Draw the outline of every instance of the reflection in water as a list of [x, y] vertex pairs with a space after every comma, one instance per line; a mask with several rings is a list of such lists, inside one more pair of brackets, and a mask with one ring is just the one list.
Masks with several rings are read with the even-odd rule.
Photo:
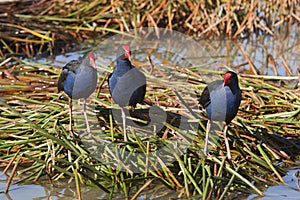
[[[8, 194], [3, 194], [6, 184], [6, 178], [1, 172], [0, 177], [0, 191], [3, 193], [0, 193], [0, 200], [25, 200], [34, 199], [38, 200], [40, 199], [63, 200], [70, 200], [77, 199], [76, 188], [74, 184], [63, 183], [61, 182], [56, 182], [56, 186], [52, 187], [50, 185], [47, 181], [38, 184], [18, 185], [11, 185], [10, 190]], [[266, 192], [263, 193], [267, 196], [261, 198], [256, 194], [251, 195], [246, 199], [255, 199], [270, 200], [282, 198], [289, 199], [298, 199], [300, 194], [297, 184], [299, 181], [299, 177], [296, 177], [297, 171], [299, 172], [300, 169], [293, 169], [288, 171], [287, 175], [283, 177], [286, 184], [281, 184], [276, 186], [272, 186], [268, 188]], [[81, 186], [82, 195], [83, 199], [107, 199], [109, 194], [104, 193], [101, 189], [92, 187], [85, 186]], [[166, 196], [168, 189], [164, 186], [160, 187], [156, 185], [155, 190], [153, 186], [148, 189], [150, 190], [143, 193], [143, 197], [148, 198], [154, 198], [160, 194], [164, 194], [164, 198], [176, 198], [177, 194], [176, 192], [169, 191], [169, 194]]]
[[[242, 74], [251, 74], [289, 76], [297, 76], [297, 69], [300, 65], [300, 39], [296, 25], [292, 32], [288, 34], [284, 31], [278, 32], [275, 37], [260, 35], [253, 35], [248, 38], [241, 40], [229, 40], [225, 39], [213, 40], [199, 40], [196, 45], [188, 41], [181, 42], [178, 38], [175, 42], [174, 39], [163, 38], [164, 42], [157, 39], [145, 44], [141, 44], [129, 40], [132, 44], [132, 54], [133, 64], [139, 67], [147, 73], [152, 71], [146, 56], [149, 55], [155, 66], [155, 71], [159, 70], [166, 73], [170, 73], [170, 76], [177, 78], [180, 76], [180, 68], [188, 68], [199, 74], [204, 74], [201, 78], [204, 82], [210, 82], [216, 79], [220, 79], [220, 77], [207, 75], [208, 70], [219, 70], [224, 72], [228, 70], [227, 67]], [[110, 43], [101, 42], [96, 49], [97, 54], [100, 59], [98, 59], [98, 66], [108, 66], [115, 58], [113, 47], [115, 46]], [[111, 66], [107, 70], [111, 70]]]
[[[8, 194], [4, 194], [3, 191], [5, 190], [7, 178], [4, 174], [0, 173], [0, 200], [27, 200], [34, 199], [39, 200], [37, 199], [65, 200], [69, 200], [77, 199], [76, 187], [74, 183], [69, 184], [66, 182], [55, 182], [55, 186], [51, 186], [48, 181], [41, 181], [37, 184], [28, 184], [24, 185], [12, 184]], [[81, 188], [82, 196], [86, 199], [106, 199], [108, 195], [101, 190], [101, 189], [82, 185]]]
[[272, 186], [268, 188], [266, 192], [263, 193], [267, 196], [259, 198], [260, 197], [256, 195], [252, 195], [247, 198], [250, 199], [255, 199], [266, 200], [283, 199], [281, 198], [288, 199], [299, 199], [300, 192], [299, 183], [299, 177], [296, 177], [296, 174], [300, 172], [299, 171], [300, 169], [295, 169], [288, 171], [287, 175], [284, 178], [285, 184], [281, 184], [276, 186]]

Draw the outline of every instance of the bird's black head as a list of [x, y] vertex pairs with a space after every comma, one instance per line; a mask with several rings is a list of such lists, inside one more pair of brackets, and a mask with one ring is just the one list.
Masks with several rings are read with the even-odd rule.
[[120, 45], [117, 55], [118, 58], [126, 59], [130, 61], [131, 61], [131, 53], [130, 46], [126, 44], [121, 46]]
[[228, 86], [232, 84], [233, 83], [238, 83], [238, 77], [236, 73], [231, 71], [227, 71], [224, 76], [224, 79], [223, 86]]

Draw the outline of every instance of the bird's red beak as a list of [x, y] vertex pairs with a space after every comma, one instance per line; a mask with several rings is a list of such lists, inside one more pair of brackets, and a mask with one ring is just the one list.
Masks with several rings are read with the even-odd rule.
[[94, 68], [96, 68], [95, 63], [95, 58], [94, 54], [89, 54], [90, 62], [90, 66]]
[[230, 79], [231, 75], [230, 73], [226, 73], [224, 76], [224, 78], [223, 87], [227, 85], [228, 80]]
[[128, 45], [123, 45], [123, 47], [125, 58], [126, 58], [130, 61], [131, 61], [131, 57], [130, 46]]

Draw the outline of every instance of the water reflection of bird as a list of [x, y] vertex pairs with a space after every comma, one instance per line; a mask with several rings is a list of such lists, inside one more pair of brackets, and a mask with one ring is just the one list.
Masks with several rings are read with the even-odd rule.
[[202, 106], [206, 108], [206, 111], [208, 119], [206, 130], [206, 137], [205, 141], [204, 154], [207, 155], [207, 147], [210, 129], [211, 125], [211, 121], [225, 121], [225, 125], [223, 133], [224, 133], [224, 137], [227, 151], [227, 155], [228, 159], [231, 159], [230, 149], [227, 137], [226, 137], [228, 126], [237, 114], [238, 110], [241, 100], [241, 91], [239, 87], [237, 74], [231, 71], [227, 71], [224, 76], [224, 80], [219, 80], [211, 82], [204, 90], [199, 98], [199, 102]]
[[97, 71], [95, 65], [95, 59], [94, 54], [88, 53], [90, 54], [85, 55], [81, 61], [77, 60], [73, 60], [68, 63], [63, 67], [62, 71], [58, 80], [58, 92], [63, 91], [69, 96], [69, 115], [70, 119], [69, 124], [69, 131], [73, 137], [74, 134], [72, 126], [72, 99], [77, 99], [84, 98], [83, 105], [83, 111], [86, 123], [87, 133], [90, 133], [90, 127], [88, 121], [86, 110], [86, 100], [94, 91], [97, 85]]
[[131, 53], [129, 45], [122, 45], [118, 50], [116, 63], [116, 67], [108, 79], [108, 83], [110, 92], [114, 101], [121, 107], [123, 125], [124, 137], [124, 142], [128, 141], [128, 137], [126, 131], [126, 118], [124, 108], [126, 106], [130, 106], [134, 109], [137, 103], [142, 103], [146, 92], [146, 76], [131, 64]]

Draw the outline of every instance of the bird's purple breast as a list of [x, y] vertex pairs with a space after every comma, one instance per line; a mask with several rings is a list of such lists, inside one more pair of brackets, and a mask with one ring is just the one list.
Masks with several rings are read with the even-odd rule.
[[135, 68], [131, 68], [131, 69], [121, 74], [116, 71], [113, 73], [109, 79], [109, 86], [111, 94], [115, 102], [121, 106], [134, 106], [134, 108], [137, 103], [141, 103], [143, 101], [146, 91], [146, 79], [144, 75], [137, 69]]
[[219, 85], [218, 87], [211, 91], [210, 92], [210, 104], [208, 104], [206, 108], [207, 116], [210, 119], [214, 121], [225, 121], [227, 124], [231, 122], [232, 119], [236, 116], [241, 99], [241, 94], [240, 90], [234, 91], [233, 91], [227, 86], [223, 87], [223, 85]]

